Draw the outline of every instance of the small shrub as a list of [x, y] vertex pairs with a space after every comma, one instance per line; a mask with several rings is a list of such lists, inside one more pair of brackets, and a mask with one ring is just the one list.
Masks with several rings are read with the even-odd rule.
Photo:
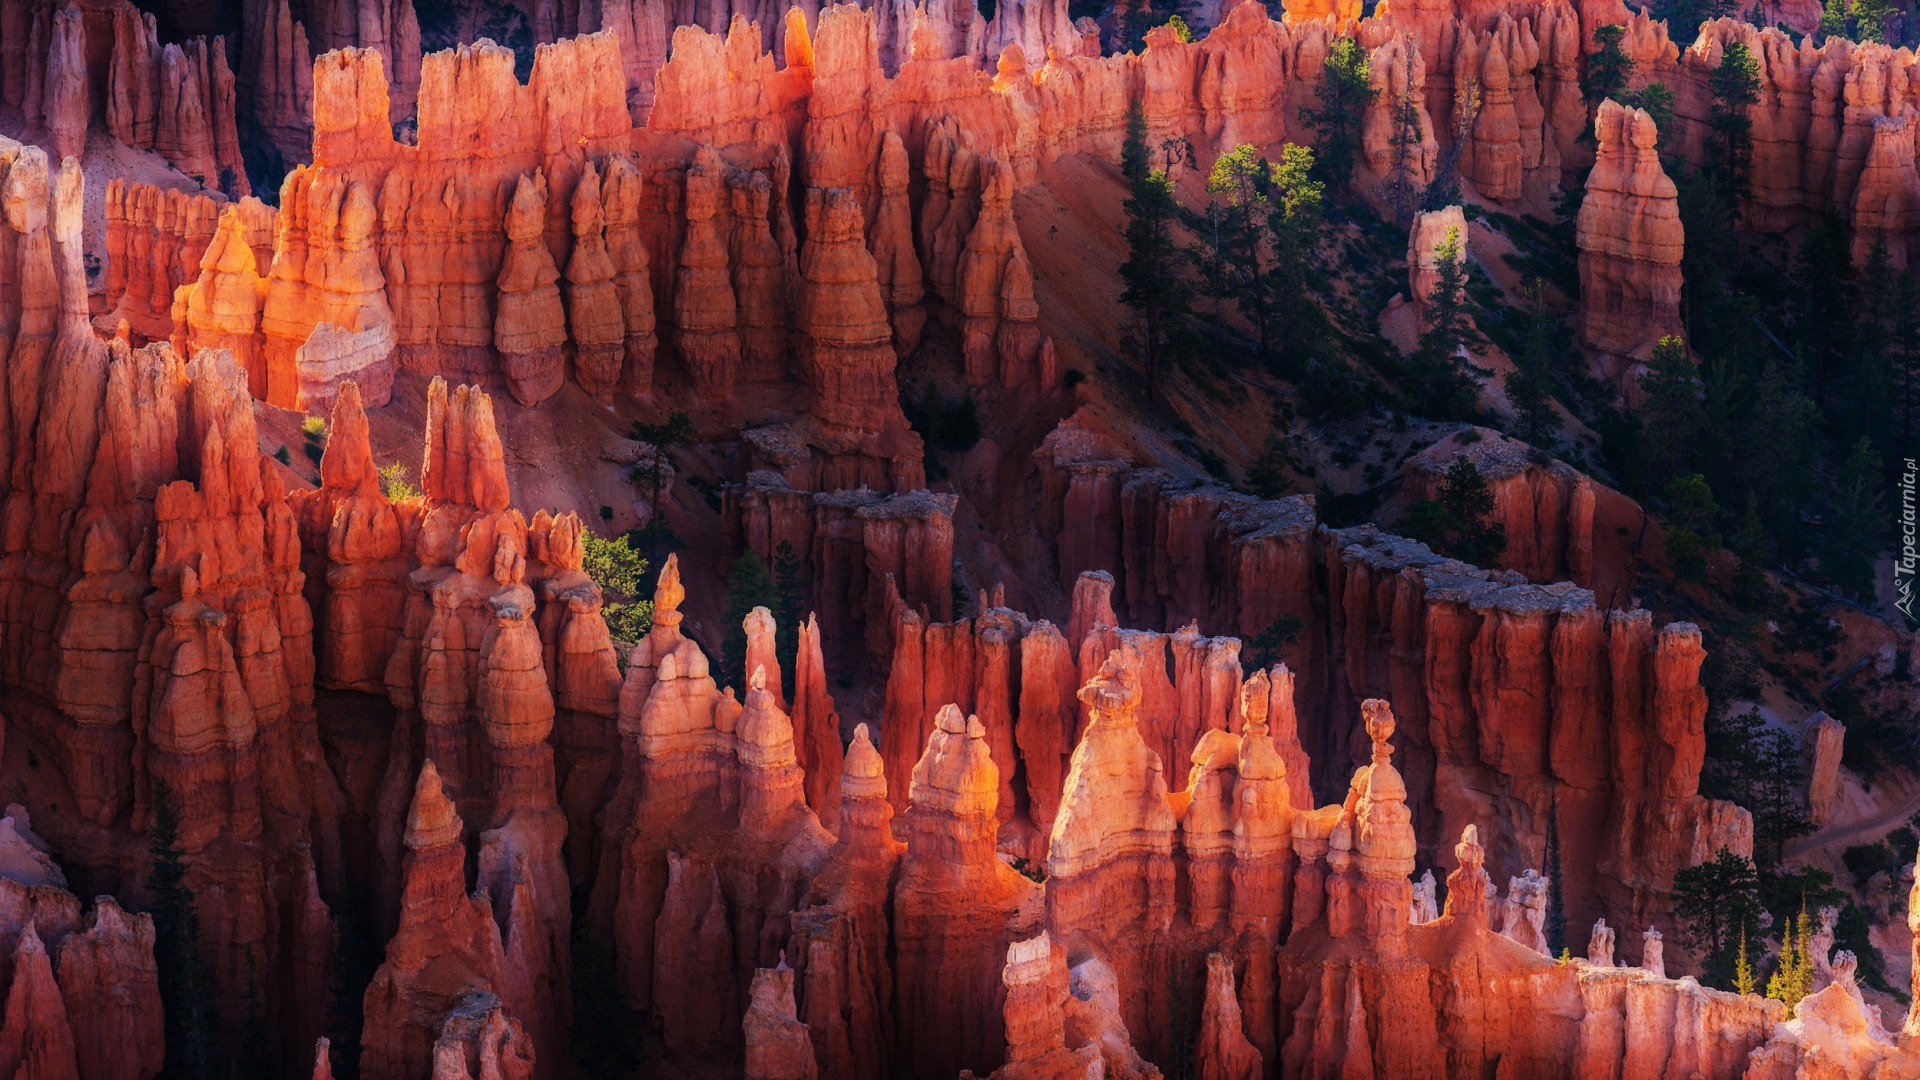
[[273, 456], [284, 465], [291, 465], [291, 456], [290, 451], [287, 445], [282, 444]]
[[419, 496], [422, 492], [410, 482], [406, 466], [399, 460], [378, 468], [377, 472], [383, 493], [391, 501], [400, 501]]

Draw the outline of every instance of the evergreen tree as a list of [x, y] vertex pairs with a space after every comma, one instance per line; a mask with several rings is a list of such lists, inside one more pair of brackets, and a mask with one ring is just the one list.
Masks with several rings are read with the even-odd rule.
[[1130, 255], [1118, 270], [1126, 287], [1120, 300], [1137, 314], [1141, 327], [1141, 350], [1145, 368], [1146, 393], [1150, 403], [1159, 401], [1161, 372], [1171, 325], [1185, 312], [1192, 289], [1179, 270], [1182, 253], [1172, 231], [1179, 212], [1172, 183], [1165, 172], [1151, 169], [1145, 118], [1137, 101], [1129, 109], [1121, 166], [1131, 191], [1123, 206], [1126, 216], [1124, 231]]
[[1789, 300], [1794, 323], [1794, 337], [1797, 355], [1813, 377], [1815, 404], [1825, 406], [1829, 384], [1847, 373], [1856, 345], [1853, 329], [1857, 314], [1861, 314], [1861, 295], [1853, 268], [1850, 227], [1839, 213], [1829, 210], [1808, 231], [1793, 262]]
[[1732, 594], [1735, 604], [1744, 611], [1758, 610], [1765, 602], [1767, 590], [1763, 564], [1765, 550], [1763, 525], [1760, 520], [1758, 499], [1750, 490], [1746, 495], [1745, 508], [1729, 548], [1739, 557], [1739, 563], [1732, 580]]
[[1488, 373], [1472, 364], [1467, 355], [1484, 347], [1485, 341], [1472, 321], [1466, 289], [1467, 275], [1458, 228], [1450, 228], [1435, 249], [1436, 285], [1426, 304], [1426, 327], [1421, 336], [1415, 358], [1415, 396], [1436, 416], [1449, 419], [1470, 419], [1476, 415], [1477, 377]]
[[1527, 336], [1514, 373], [1506, 381], [1507, 394], [1515, 413], [1513, 434], [1529, 444], [1529, 457], [1542, 464], [1558, 452], [1559, 415], [1553, 407], [1552, 378], [1555, 330], [1558, 322], [1546, 308], [1543, 283], [1536, 277], [1522, 289], [1528, 304]]
[[1718, 173], [1725, 188], [1735, 202], [1745, 196], [1752, 160], [1752, 122], [1746, 110], [1759, 100], [1759, 66], [1745, 44], [1737, 40], [1726, 43], [1721, 63], [1709, 75], [1710, 96], [1708, 153], [1711, 165]]
[[200, 924], [193, 892], [187, 882], [189, 871], [180, 842], [180, 816], [175, 794], [166, 780], [153, 780], [151, 817], [147, 834], [149, 861], [147, 888], [155, 929], [154, 953], [163, 1007], [167, 1054], [167, 1080], [203, 1080], [211, 1067], [211, 988], [200, 952]]
[[1665, 526], [1665, 554], [1675, 576], [1679, 580], [1696, 582], [1704, 580], [1707, 566], [1706, 555], [1709, 548], [1720, 546], [1721, 536], [1712, 530], [1712, 523], [1719, 510], [1706, 479], [1698, 472], [1672, 479], [1662, 493], [1669, 508]]
[[1596, 110], [1605, 99], [1616, 98], [1626, 86], [1631, 78], [1635, 64], [1622, 47], [1626, 29], [1616, 23], [1595, 28], [1592, 34], [1598, 49], [1587, 57], [1586, 69], [1580, 80], [1582, 94], [1590, 110]]
[[1848, 0], [1824, 0], [1823, 9], [1819, 30], [1822, 36], [1850, 37], [1853, 32], [1853, 25], [1849, 8]]
[[1763, 859], [1768, 867], [1777, 867], [1784, 855], [1784, 845], [1789, 839], [1811, 833], [1815, 829], [1805, 810], [1807, 772], [1797, 739], [1783, 731], [1769, 728], [1754, 739], [1751, 751], [1754, 773], [1751, 802], [1745, 804], [1754, 816], [1755, 859]]
[[1567, 926], [1564, 898], [1564, 888], [1561, 861], [1562, 856], [1557, 823], [1558, 813], [1557, 794], [1548, 817], [1545, 845], [1545, 857], [1548, 892], [1548, 904], [1544, 928], [1550, 954], [1559, 955], [1567, 950], [1566, 932]]
[[1686, 458], [1686, 451], [1699, 427], [1701, 411], [1697, 376], [1684, 342], [1676, 336], [1666, 336], [1658, 342], [1644, 372], [1637, 381], [1644, 399], [1641, 411], [1651, 456], [1663, 467], [1665, 475], [1678, 475]]
[[1812, 992], [1816, 971], [1811, 945], [1812, 935], [1807, 913], [1804, 906], [1796, 919], [1785, 928], [1776, 971], [1769, 979], [1766, 996], [1784, 1003], [1789, 1015], [1801, 1000]]
[[1888, 35], [1897, 16], [1896, 8], [1887, 0], [1854, 0], [1852, 9], [1853, 35], [1858, 42], [1887, 42], [1891, 40]]
[[1734, 973], [1734, 991], [1744, 996], [1754, 994], [1756, 985], [1748, 953], [1748, 936], [1744, 929], [1740, 933]]
[[1393, 107], [1392, 116], [1394, 131], [1390, 141], [1392, 149], [1392, 184], [1390, 198], [1394, 211], [1394, 222], [1396, 230], [1405, 228], [1416, 198], [1413, 186], [1413, 169], [1421, 142], [1419, 122], [1421, 105], [1415, 96], [1415, 66], [1418, 55], [1417, 40], [1402, 36], [1402, 50], [1404, 55], [1403, 90]]
[[1702, 959], [1702, 983], [1725, 990], [1737, 986], [1741, 941], [1759, 932], [1760, 899], [1758, 874], [1752, 862], [1722, 846], [1711, 860], [1676, 873], [1673, 893], [1675, 914], [1683, 923], [1683, 941]]
[[771, 612], [780, 601], [773, 577], [766, 564], [757, 553], [749, 549], [736, 560], [729, 574], [726, 597], [722, 617], [723, 628], [722, 647], [725, 678], [744, 691], [749, 673], [745, 671], [747, 639], [743, 621], [757, 607], [767, 607]]
[[634, 422], [628, 438], [650, 445], [653, 451], [631, 469], [630, 480], [648, 491], [651, 516], [645, 531], [650, 542], [650, 562], [656, 567], [662, 564], [668, 534], [661, 495], [673, 471], [667, 456], [672, 446], [691, 444], [698, 435], [687, 413], [676, 410], [661, 424]]
[[1423, 211], [1432, 212], [1461, 202], [1459, 178], [1459, 156], [1463, 149], [1471, 144], [1471, 135], [1482, 104], [1478, 79], [1469, 73], [1457, 76], [1453, 106], [1452, 138], [1441, 150], [1432, 180], [1421, 203]]
[[797, 675], [796, 666], [798, 631], [807, 614], [807, 591], [804, 568], [795, 554], [789, 541], [782, 540], [776, 549], [772, 568], [775, 602], [771, 609], [776, 621], [776, 658], [783, 668], [786, 678], [784, 685], [791, 686]]
[[1369, 67], [1367, 50], [1351, 37], [1342, 37], [1330, 50], [1325, 62], [1323, 81], [1318, 93], [1319, 106], [1301, 109], [1301, 121], [1318, 132], [1316, 151], [1322, 177], [1335, 188], [1344, 188], [1351, 184], [1365, 112], [1378, 92], [1369, 85]]
[[1495, 506], [1490, 486], [1474, 464], [1462, 455], [1449, 469], [1432, 500], [1419, 500], [1409, 506], [1407, 515], [1398, 526], [1398, 532], [1424, 543], [1436, 553], [1484, 567], [1494, 567], [1504, 552], [1507, 540], [1503, 524], [1490, 520]]
[[1209, 245], [1216, 293], [1234, 301], [1255, 326], [1260, 358], [1269, 356], [1269, 310], [1268, 291], [1272, 283], [1268, 268], [1271, 240], [1269, 224], [1269, 193], [1273, 187], [1274, 168], [1253, 146], [1244, 143], [1215, 160], [1207, 181], [1207, 192], [1215, 198], [1212, 238]]
[[1829, 546], [1832, 557], [1830, 575], [1850, 594], [1863, 599], [1871, 599], [1874, 589], [1874, 562], [1882, 547], [1886, 519], [1881, 461], [1868, 436], [1860, 436], [1843, 464], [1833, 490], [1836, 524]]
[[1276, 499], [1288, 493], [1292, 485], [1289, 474], [1294, 464], [1278, 431], [1269, 433], [1260, 454], [1247, 469], [1244, 486], [1251, 494], [1263, 499]]
[[1656, 149], [1664, 164], [1668, 162], [1673, 133], [1677, 130], [1674, 111], [1675, 95], [1664, 82], [1654, 81], [1637, 91], [1623, 90], [1619, 97], [1621, 103], [1646, 112], [1655, 123], [1657, 132]]
[[1294, 370], [1298, 370], [1324, 339], [1325, 313], [1317, 299], [1315, 261], [1322, 232], [1324, 185], [1314, 177], [1315, 159], [1311, 149], [1288, 142], [1270, 173], [1267, 226], [1272, 263], [1265, 295], [1269, 304], [1269, 336]]

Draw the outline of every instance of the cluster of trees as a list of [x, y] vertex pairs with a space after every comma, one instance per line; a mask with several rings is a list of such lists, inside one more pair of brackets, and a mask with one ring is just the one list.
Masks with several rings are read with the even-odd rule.
[[1789, 1009], [1814, 989], [1814, 919], [1823, 908], [1834, 910], [1834, 949], [1852, 951], [1859, 962], [1858, 974], [1862, 982], [1888, 993], [1895, 992], [1887, 978], [1882, 957], [1870, 939], [1871, 924], [1865, 911], [1836, 886], [1831, 872], [1807, 866], [1790, 871], [1767, 869], [1722, 847], [1713, 858], [1677, 873], [1673, 896], [1683, 944], [1700, 960], [1702, 985], [1742, 993], [1756, 993], [1761, 970], [1768, 970], [1764, 995], [1783, 1001]]
[[1474, 464], [1464, 456], [1456, 460], [1441, 481], [1434, 499], [1414, 501], [1396, 528], [1402, 534], [1426, 544], [1435, 553], [1491, 569], [1505, 551], [1507, 540], [1503, 524], [1490, 520], [1495, 506], [1490, 486]]
[[1668, 554], [1678, 577], [1697, 581], [1705, 575], [1707, 549], [1726, 543], [1742, 561], [1741, 599], [1758, 599], [1759, 567], [1819, 558], [1819, 573], [1853, 596], [1871, 596], [1873, 556], [1887, 540], [1882, 493], [1894, 443], [1906, 445], [1912, 436], [1914, 381], [1920, 374], [1920, 299], [1909, 275], [1896, 271], [1885, 240], [1877, 237], [1865, 266], [1855, 270], [1848, 226], [1835, 214], [1813, 225], [1782, 276], [1757, 240], [1738, 231], [1738, 207], [1748, 191], [1753, 143], [1747, 108], [1759, 99], [1759, 65], [1743, 43], [1730, 42], [1709, 78], [1708, 132], [1701, 161], [1689, 162], [1667, 136], [1674, 126], [1671, 92], [1656, 82], [1635, 94], [1624, 89], [1634, 70], [1615, 27], [1600, 27], [1584, 85], [1590, 96], [1610, 95], [1646, 107], [1662, 129], [1662, 158], [1680, 191], [1680, 211], [1688, 240], [1684, 257], [1683, 336], [1661, 340], [1638, 383], [1644, 405], [1634, 414], [1614, 414], [1601, 424], [1608, 464], [1627, 493], [1654, 502], [1668, 517]]
[[[1321, 300], [1331, 292], [1321, 253], [1334, 194], [1352, 190], [1365, 114], [1379, 92], [1368, 84], [1368, 52], [1350, 37], [1331, 46], [1316, 104], [1302, 109], [1302, 120], [1317, 133], [1313, 147], [1286, 143], [1275, 161], [1245, 143], [1216, 160], [1206, 178], [1209, 206], [1199, 213], [1183, 210], [1175, 195], [1176, 173], [1193, 155], [1179, 139], [1150, 146], [1145, 118], [1137, 104], [1129, 113], [1121, 167], [1128, 189], [1125, 230], [1130, 255], [1120, 268], [1124, 303], [1134, 312], [1148, 398], [1158, 401], [1166, 365], [1198, 350], [1189, 315], [1202, 298], [1230, 304], [1249, 320], [1255, 339], [1252, 359], [1300, 382], [1305, 398], [1325, 404], [1356, 402], [1363, 409], [1367, 395], [1351, 365], [1334, 348], [1336, 334]], [[1417, 358], [1401, 374], [1402, 393], [1427, 416], [1471, 418], [1482, 372], [1470, 360], [1485, 344], [1472, 319], [1461, 238], [1454, 236], [1441, 250], [1440, 283]], [[1395, 104], [1395, 169], [1385, 193], [1395, 208], [1398, 228], [1415, 209], [1439, 207], [1457, 199], [1457, 180], [1443, 164], [1443, 178], [1418, 191], [1410, 175], [1419, 142], [1418, 103], [1409, 96]], [[1192, 246], [1181, 242], [1182, 229], [1198, 238]]]

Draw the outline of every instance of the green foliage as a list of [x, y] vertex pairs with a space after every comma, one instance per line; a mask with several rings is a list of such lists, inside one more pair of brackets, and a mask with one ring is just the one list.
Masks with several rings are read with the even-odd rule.
[[1171, 17], [1166, 25], [1172, 29], [1178, 41], [1184, 43], [1190, 43], [1195, 40], [1192, 32], [1185, 21], [1177, 14]]
[[1351, 37], [1343, 37], [1334, 44], [1326, 57], [1323, 82], [1318, 92], [1318, 105], [1301, 109], [1302, 122], [1317, 132], [1316, 154], [1321, 167], [1321, 176], [1332, 186], [1343, 188], [1351, 183], [1365, 112], [1378, 92], [1369, 85], [1368, 51]]
[[1394, 212], [1395, 229], [1404, 228], [1415, 201], [1413, 172], [1422, 140], [1420, 122], [1423, 104], [1415, 93], [1417, 48], [1407, 47], [1402, 49], [1404, 54], [1403, 91], [1392, 107], [1393, 134], [1390, 139], [1392, 184], [1388, 192]]
[[1698, 582], [1705, 579], [1708, 549], [1720, 546], [1722, 536], [1710, 530], [1718, 508], [1711, 489], [1702, 475], [1696, 473], [1674, 478], [1662, 492], [1669, 509], [1665, 524], [1665, 548], [1668, 561], [1677, 579]]
[[325, 418], [318, 416], [308, 416], [301, 422], [301, 430], [308, 441], [324, 440], [328, 430], [328, 424]]
[[1746, 938], [1759, 935], [1761, 906], [1759, 876], [1752, 862], [1722, 846], [1710, 861], [1677, 872], [1673, 894], [1675, 915], [1682, 921], [1685, 944], [1702, 958], [1702, 983], [1725, 990], [1737, 986]]
[[1622, 104], [1645, 111], [1656, 124], [1657, 133], [1656, 148], [1664, 163], [1672, 144], [1672, 136], [1677, 129], [1674, 112], [1675, 94], [1663, 82], [1655, 81], [1638, 90], [1622, 90], [1619, 96]]
[[1290, 476], [1295, 464], [1286, 444], [1277, 431], [1270, 432], [1258, 457], [1248, 467], [1243, 485], [1248, 492], [1262, 499], [1275, 499], [1287, 494], [1293, 485]]
[[582, 569], [601, 590], [603, 600], [602, 615], [613, 640], [628, 645], [636, 643], [650, 630], [653, 605], [647, 594], [647, 560], [633, 548], [630, 537], [626, 533], [604, 538], [589, 529], [582, 532], [583, 554]]
[[155, 928], [154, 955], [163, 1007], [168, 1078], [203, 1078], [210, 1075], [212, 1010], [211, 985], [200, 954], [200, 923], [194, 894], [188, 883], [189, 869], [180, 841], [180, 810], [174, 793], [167, 781], [154, 779], [147, 839], [149, 870], [146, 887]]
[[1701, 423], [1700, 390], [1694, 364], [1681, 338], [1668, 335], [1659, 341], [1638, 383], [1644, 400], [1641, 410], [1650, 456], [1663, 465], [1665, 475], [1678, 475], [1685, 453]]
[[[735, 687], [747, 687], [745, 666], [747, 639], [743, 622], [755, 607], [766, 607], [776, 620], [775, 657], [785, 676], [791, 677], [797, 645], [797, 631], [804, 612], [806, 593], [801, 569], [789, 543], [783, 542], [776, 551], [772, 569], [757, 553], [749, 550], [736, 560], [730, 572], [723, 616], [724, 632], [722, 642], [724, 673]], [[789, 678], [782, 685], [792, 685]]]
[[630, 428], [629, 438], [648, 445], [653, 450], [631, 467], [629, 481], [648, 492], [648, 503], [651, 513], [647, 529], [651, 560], [656, 565], [663, 563], [668, 531], [660, 496], [672, 472], [668, 455], [672, 447], [692, 443], [697, 436], [697, 431], [687, 413], [675, 410], [663, 423], [651, 424], [636, 421]]
[[1560, 421], [1552, 396], [1556, 325], [1559, 321], [1546, 309], [1543, 283], [1537, 277], [1526, 284], [1523, 291], [1528, 305], [1526, 335], [1523, 349], [1516, 358], [1516, 371], [1506, 379], [1506, 391], [1515, 413], [1513, 435], [1529, 444], [1530, 457], [1543, 464], [1558, 452]]
[[1467, 358], [1487, 345], [1474, 322], [1466, 289], [1468, 277], [1458, 228], [1450, 228], [1435, 249], [1435, 285], [1426, 307], [1426, 327], [1420, 337], [1409, 392], [1424, 414], [1441, 419], [1474, 419], [1477, 413], [1478, 376], [1489, 374]]
[[1707, 149], [1708, 168], [1714, 170], [1735, 201], [1745, 196], [1752, 162], [1752, 122], [1746, 110], [1759, 101], [1759, 66], [1743, 41], [1733, 40], [1726, 44], [1720, 64], [1711, 72], [1708, 80], [1710, 96]]
[[283, 443], [274, 454], [273, 457], [284, 465], [291, 466], [291, 454], [288, 446]]
[[414, 498], [421, 495], [420, 490], [411, 483], [407, 466], [402, 462], [397, 460], [378, 468], [377, 472], [381, 489], [388, 500], [397, 501]]
[[1122, 205], [1127, 219], [1123, 229], [1130, 255], [1118, 270], [1125, 287], [1120, 301], [1133, 310], [1139, 321], [1139, 346], [1145, 369], [1146, 394], [1150, 402], [1159, 401], [1161, 372], [1173, 326], [1185, 315], [1193, 290], [1180, 268], [1185, 257], [1172, 232], [1180, 211], [1171, 180], [1164, 170], [1152, 170], [1146, 143], [1146, 123], [1138, 101], [1130, 107], [1123, 150], [1123, 173], [1129, 181], [1130, 194]]
[[1271, 357], [1277, 342], [1291, 354], [1310, 348], [1319, 339], [1321, 311], [1311, 288], [1312, 261], [1320, 238], [1323, 186], [1312, 176], [1314, 156], [1308, 148], [1285, 144], [1279, 162], [1270, 162], [1248, 143], [1217, 159], [1208, 176], [1210, 228], [1202, 228], [1201, 263], [1211, 294], [1234, 302], [1255, 326], [1260, 359]]
[[1765, 870], [1778, 866], [1787, 840], [1813, 832], [1814, 826], [1806, 815], [1804, 803], [1807, 775], [1797, 739], [1783, 730], [1769, 728], [1756, 710], [1708, 718], [1705, 726], [1706, 752], [1700, 791], [1710, 797], [1730, 799], [1753, 814], [1755, 859]]
[[1731, 0], [1659, 0], [1651, 5], [1654, 18], [1668, 21], [1674, 40], [1693, 41], [1701, 24], [1712, 19], [1734, 15], [1739, 5]]
[[1507, 539], [1503, 524], [1489, 520], [1494, 510], [1494, 500], [1489, 486], [1475, 465], [1463, 456], [1452, 465], [1439, 486], [1435, 499], [1414, 501], [1397, 529], [1403, 534], [1426, 544], [1437, 553], [1482, 567], [1494, 567], [1505, 550]]
[[1609, 98], [1616, 98], [1626, 86], [1632, 75], [1634, 62], [1626, 53], [1622, 44], [1625, 34], [1625, 27], [1615, 24], [1594, 28], [1593, 37], [1598, 47], [1597, 51], [1587, 57], [1586, 69], [1580, 80], [1582, 94], [1590, 110], [1597, 109], [1601, 102]]
[[1748, 935], [1742, 927], [1735, 960], [1734, 979], [1733, 990], [1742, 995], [1751, 995], [1755, 993], [1756, 984], [1748, 954]]
[[1264, 629], [1246, 642], [1242, 655], [1244, 665], [1249, 670], [1265, 670], [1283, 661], [1286, 650], [1298, 643], [1304, 631], [1303, 621], [1296, 615], [1283, 615], [1278, 617]]
[[1814, 959], [1812, 954], [1810, 921], [1804, 907], [1785, 934], [1776, 970], [1769, 979], [1766, 996], [1784, 1003], [1790, 1014], [1800, 1000], [1812, 992], [1815, 973]]
[[1836, 527], [1830, 535], [1829, 559], [1822, 565], [1847, 593], [1863, 599], [1871, 599], [1874, 591], [1874, 560], [1884, 545], [1886, 514], [1883, 495], [1882, 463], [1869, 438], [1863, 435], [1855, 442], [1836, 479], [1832, 494], [1836, 515]]

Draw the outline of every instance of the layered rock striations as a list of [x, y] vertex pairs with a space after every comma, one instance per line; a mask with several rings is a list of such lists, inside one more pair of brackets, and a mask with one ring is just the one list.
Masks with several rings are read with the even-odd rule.
[[1582, 343], [1590, 348], [1628, 358], [1665, 336], [1681, 332], [1679, 311], [1683, 230], [1679, 217], [1677, 190], [1662, 168], [1656, 150], [1657, 127], [1647, 113], [1610, 101], [1603, 103], [1594, 121], [1598, 148], [1577, 224], [1582, 299], [1581, 317]]

